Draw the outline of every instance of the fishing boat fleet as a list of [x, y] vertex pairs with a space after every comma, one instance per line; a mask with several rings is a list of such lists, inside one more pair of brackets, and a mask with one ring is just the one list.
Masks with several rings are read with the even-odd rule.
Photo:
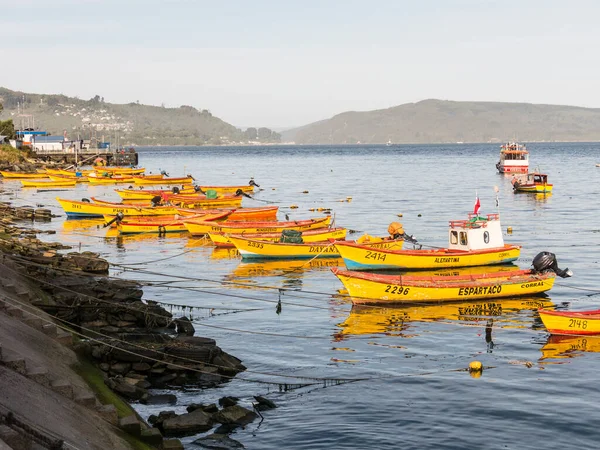
[[[521, 246], [504, 243], [499, 214], [479, 215], [479, 198], [473, 211], [464, 219], [449, 221], [447, 248], [425, 248], [396, 221], [389, 225], [386, 236], [371, 236], [367, 234], [355, 240], [348, 239], [348, 228], [333, 225], [331, 216], [295, 220], [277, 221], [278, 206], [242, 207], [243, 198], [251, 198], [258, 186], [252, 179], [247, 185], [218, 186], [197, 184], [192, 175], [172, 179], [164, 174], [145, 174], [144, 168], [101, 167], [88, 170], [47, 170], [43, 173], [17, 173], [0, 171], [3, 178], [21, 181], [24, 188], [74, 187], [81, 183], [100, 185], [129, 184], [126, 188], [113, 189], [122, 201], [114, 202], [94, 197], [79, 200], [57, 197], [57, 201], [69, 219], [103, 219], [105, 227], [124, 235], [164, 235], [170, 233], [184, 233], [196, 237], [204, 237], [218, 248], [235, 249], [244, 262], [289, 260], [297, 262], [295, 268], [312, 267], [316, 261], [331, 260], [331, 273], [336, 276], [354, 305], [379, 305], [383, 307], [417, 304], [439, 304], [537, 296], [551, 290], [557, 277], [570, 277], [571, 271], [559, 269], [554, 254], [544, 251], [536, 256], [531, 268], [523, 269], [511, 264], [520, 257]], [[528, 173], [529, 154], [524, 145], [511, 143], [502, 146], [497, 171], [513, 175], [512, 184], [515, 191], [545, 193], [553, 191], [546, 175], [538, 172]], [[549, 332], [561, 334], [600, 334], [600, 310], [574, 314], [542, 308], [539, 313]], [[440, 273], [444, 270], [455, 270], [450, 273]]]

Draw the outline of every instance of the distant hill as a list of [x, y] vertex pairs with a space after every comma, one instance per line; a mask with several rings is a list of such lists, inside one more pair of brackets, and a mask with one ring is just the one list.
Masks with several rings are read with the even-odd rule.
[[600, 141], [600, 109], [552, 105], [518, 103], [446, 101], [432, 99], [406, 104], [386, 109], [361, 112], [345, 112], [328, 119], [283, 132], [282, 139], [300, 144], [355, 144], [359, 142], [364, 144], [377, 143], [444, 143], [467, 142], [498, 142], [514, 139], [525, 142], [540, 141]]
[[230, 144], [275, 143], [280, 142], [280, 135], [267, 128], [249, 128], [243, 131], [214, 116], [206, 109], [201, 110], [185, 105], [175, 108], [143, 105], [136, 102], [125, 104], [113, 104], [105, 102], [99, 95], [87, 100], [52, 94], [33, 94], [14, 91], [0, 87], [0, 102], [4, 107], [0, 120], [12, 118], [16, 128], [26, 127], [35, 124], [35, 128], [47, 131], [54, 135], [62, 135], [65, 129], [70, 139], [95, 139], [100, 142], [105, 141], [115, 142], [117, 136], [121, 145], [215, 145]]

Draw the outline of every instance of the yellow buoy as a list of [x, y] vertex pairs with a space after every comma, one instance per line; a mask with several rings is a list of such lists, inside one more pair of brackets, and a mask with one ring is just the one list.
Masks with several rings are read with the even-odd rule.
[[400, 213], [396, 215], [399, 217], [403, 217], [403, 214]]
[[507, 227], [507, 234], [512, 234], [512, 227]]
[[315, 211], [315, 208], [309, 208], [309, 211]]
[[349, 202], [352, 200], [352, 197], [349, 196], [345, 199]]
[[302, 192], [305, 194], [310, 193], [308, 192], [310, 191], [306, 190]]
[[297, 209], [298, 207], [298, 205], [290, 205], [290, 209]]
[[471, 376], [475, 378], [479, 378], [481, 375], [483, 370], [483, 366], [481, 362], [477, 361], [472, 361], [469, 365], [469, 372]]

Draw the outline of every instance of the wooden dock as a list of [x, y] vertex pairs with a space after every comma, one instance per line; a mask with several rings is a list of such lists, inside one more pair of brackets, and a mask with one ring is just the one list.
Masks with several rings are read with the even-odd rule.
[[112, 166], [138, 166], [138, 153], [133, 149], [114, 151], [103, 149], [86, 149], [75, 152], [73, 150], [65, 151], [59, 151], [45, 150], [34, 152], [36, 158], [44, 161], [62, 163], [81, 165], [91, 165], [97, 158], [101, 158], [106, 161], [105, 165]]

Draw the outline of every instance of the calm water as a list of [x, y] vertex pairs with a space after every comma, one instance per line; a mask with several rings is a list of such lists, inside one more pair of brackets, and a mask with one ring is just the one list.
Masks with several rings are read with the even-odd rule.
[[[242, 263], [233, 251], [217, 251], [202, 240], [183, 236], [114, 238], [94, 226], [97, 222], [56, 219], [50, 224], [35, 226], [58, 230], [51, 238], [99, 252], [113, 263], [143, 270], [133, 271], [115, 266], [113, 275], [146, 281], [172, 283], [145, 287], [144, 298], [191, 307], [197, 334], [215, 338], [223, 349], [241, 359], [249, 370], [219, 389], [178, 392], [178, 413], [190, 402], [213, 402], [225, 395], [239, 396], [246, 407], [258, 393], [272, 399], [280, 407], [264, 414], [264, 418], [231, 435], [250, 449], [377, 449], [381, 448], [444, 449], [482, 448], [489, 449], [597, 448], [600, 395], [597, 385], [600, 357], [600, 337], [552, 342], [534, 310], [542, 304], [570, 309], [597, 308], [600, 231], [598, 220], [600, 182], [600, 144], [529, 144], [532, 168], [539, 167], [556, 187], [553, 196], [514, 195], [508, 178], [496, 173], [499, 145], [206, 148], [149, 148], [140, 150], [140, 163], [150, 171], [167, 170], [172, 177], [191, 172], [201, 184], [246, 184], [252, 176], [262, 189], [254, 200], [244, 199], [244, 206], [280, 204], [280, 218], [300, 219], [323, 216], [309, 208], [331, 208], [337, 225], [382, 236], [391, 221], [401, 221], [406, 231], [427, 245], [446, 246], [448, 220], [466, 218], [479, 194], [482, 214], [496, 212], [494, 186], [498, 186], [503, 229], [513, 228], [504, 241], [524, 245], [518, 265], [527, 269], [536, 253], [545, 250], [556, 253], [561, 268], [570, 267], [575, 277], [558, 281], [547, 299], [498, 300], [474, 317], [470, 312], [484, 304], [358, 310], [336, 292], [343, 286], [324, 264]], [[81, 187], [63, 192], [21, 191], [17, 182], [4, 182], [3, 188], [13, 192], [1, 197], [25, 205], [43, 204], [62, 214], [55, 197], [79, 198], [94, 196], [118, 199], [110, 187]], [[464, 369], [475, 359], [487, 366], [480, 378], [472, 378]], [[170, 407], [135, 405], [144, 417]], [[487, 314], [495, 314], [490, 343], [486, 341]], [[322, 379], [364, 379], [356, 382], [331, 385]], [[279, 387], [286, 383], [312, 385], [286, 390]], [[283, 302], [280, 314], [275, 311], [279, 299]]]

